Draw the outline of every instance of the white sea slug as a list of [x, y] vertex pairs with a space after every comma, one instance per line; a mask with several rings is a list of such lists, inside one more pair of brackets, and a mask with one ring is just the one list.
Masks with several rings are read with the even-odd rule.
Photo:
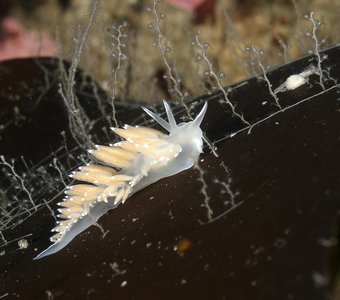
[[207, 109], [207, 102], [193, 121], [177, 124], [168, 104], [164, 101], [168, 122], [144, 107], [145, 112], [169, 132], [169, 136], [157, 130], [145, 127], [133, 126], [124, 126], [124, 128], [110, 128], [125, 140], [109, 146], [96, 146], [96, 149], [89, 151], [100, 164], [93, 163], [80, 167], [78, 171], [73, 172], [70, 176], [77, 180], [85, 183], [72, 185], [65, 191], [66, 195], [63, 201], [57, 204], [61, 206], [57, 226], [51, 231], [56, 232], [50, 239], [53, 244], [34, 258], [35, 260], [54, 253], [65, 247], [73, 238], [93, 224], [108, 211], [125, 202], [130, 195], [163, 178], [173, 175], [190, 168], [197, 162], [199, 156], [202, 151], [203, 139], [200, 125]]

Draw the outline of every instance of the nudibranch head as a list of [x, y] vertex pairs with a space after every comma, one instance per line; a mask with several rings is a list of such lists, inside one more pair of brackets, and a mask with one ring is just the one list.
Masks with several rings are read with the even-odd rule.
[[143, 110], [158, 123], [165, 129], [169, 132], [169, 141], [182, 146], [183, 152], [195, 162], [198, 160], [199, 154], [203, 152], [203, 133], [200, 127], [204, 117], [207, 110], [207, 101], [204, 105], [200, 112], [194, 120], [188, 122], [184, 122], [177, 124], [173, 114], [170, 107], [167, 102], [163, 99], [163, 103], [167, 114], [168, 122], [156, 114], [144, 107], [143, 106]]

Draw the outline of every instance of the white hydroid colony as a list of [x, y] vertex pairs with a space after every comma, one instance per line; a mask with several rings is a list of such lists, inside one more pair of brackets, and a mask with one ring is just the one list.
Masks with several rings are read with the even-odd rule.
[[56, 252], [63, 248], [76, 236], [94, 223], [109, 210], [125, 202], [130, 195], [162, 178], [176, 174], [193, 166], [197, 161], [203, 145], [202, 133], [200, 126], [207, 109], [207, 102], [193, 121], [177, 124], [168, 104], [164, 101], [168, 122], [144, 107], [145, 112], [169, 132], [169, 136], [157, 130], [145, 127], [133, 126], [126, 126], [122, 129], [118, 128], [111, 129], [125, 140], [110, 146], [97, 146], [95, 150], [88, 151], [102, 164], [90, 164], [80, 167], [78, 171], [74, 172], [69, 176], [86, 183], [72, 185], [65, 191], [66, 195], [63, 201], [59, 203], [59, 220], [56, 227], [52, 231], [56, 233], [49, 239], [54, 243], [34, 259], [38, 259]]

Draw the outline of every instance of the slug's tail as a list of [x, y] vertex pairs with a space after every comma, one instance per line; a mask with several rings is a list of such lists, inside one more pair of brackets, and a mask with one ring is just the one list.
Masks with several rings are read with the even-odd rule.
[[96, 203], [90, 210], [88, 214], [74, 222], [72, 226], [67, 230], [61, 234], [58, 240], [54, 240], [54, 243], [45, 250], [35, 257], [34, 260], [36, 260], [55, 253], [62, 249], [70, 242], [80, 233], [85, 230], [89, 227], [97, 222], [97, 220], [109, 210], [113, 208], [119, 204], [100, 202], [102, 203]]
[[65, 191], [66, 196], [62, 202], [57, 204], [62, 207], [58, 209], [59, 213], [58, 216], [59, 220], [56, 227], [52, 230], [55, 234], [50, 239], [53, 244], [34, 259], [38, 259], [56, 252], [65, 247], [73, 238], [93, 224], [104, 214], [109, 210], [119, 205], [120, 202], [125, 202], [131, 192], [132, 188], [130, 184], [134, 177], [121, 174], [117, 174], [117, 171], [109, 167], [98, 165], [90, 165], [81, 167], [79, 171], [73, 173], [71, 177], [91, 184], [79, 184], [71, 186]]

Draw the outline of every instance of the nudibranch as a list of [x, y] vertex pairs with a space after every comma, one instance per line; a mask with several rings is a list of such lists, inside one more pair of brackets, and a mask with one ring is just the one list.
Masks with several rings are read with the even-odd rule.
[[156, 114], [143, 107], [145, 112], [165, 129], [170, 134], [165, 134], [155, 129], [138, 126], [125, 126], [121, 128], [110, 128], [124, 140], [109, 146], [98, 145], [95, 149], [89, 151], [96, 162], [84, 165], [70, 175], [74, 179], [83, 183], [75, 184], [67, 188], [65, 192], [66, 196], [58, 205], [60, 205], [57, 226], [52, 230], [55, 234], [49, 239], [53, 244], [34, 258], [38, 259], [57, 252], [66, 246], [73, 238], [93, 224], [103, 215], [110, 210], [125, 202], [128, 197], [147, 186], [163, 178], [174, 175], [193, 166], [197, 161], [203, 146], [203, 136], [200, 126], [207, 109], [207, 102], [195, 119], [189, 122], [177, 124], [173, 114], [167, 102], [163, 101], [167, 116], [168, 122]]

